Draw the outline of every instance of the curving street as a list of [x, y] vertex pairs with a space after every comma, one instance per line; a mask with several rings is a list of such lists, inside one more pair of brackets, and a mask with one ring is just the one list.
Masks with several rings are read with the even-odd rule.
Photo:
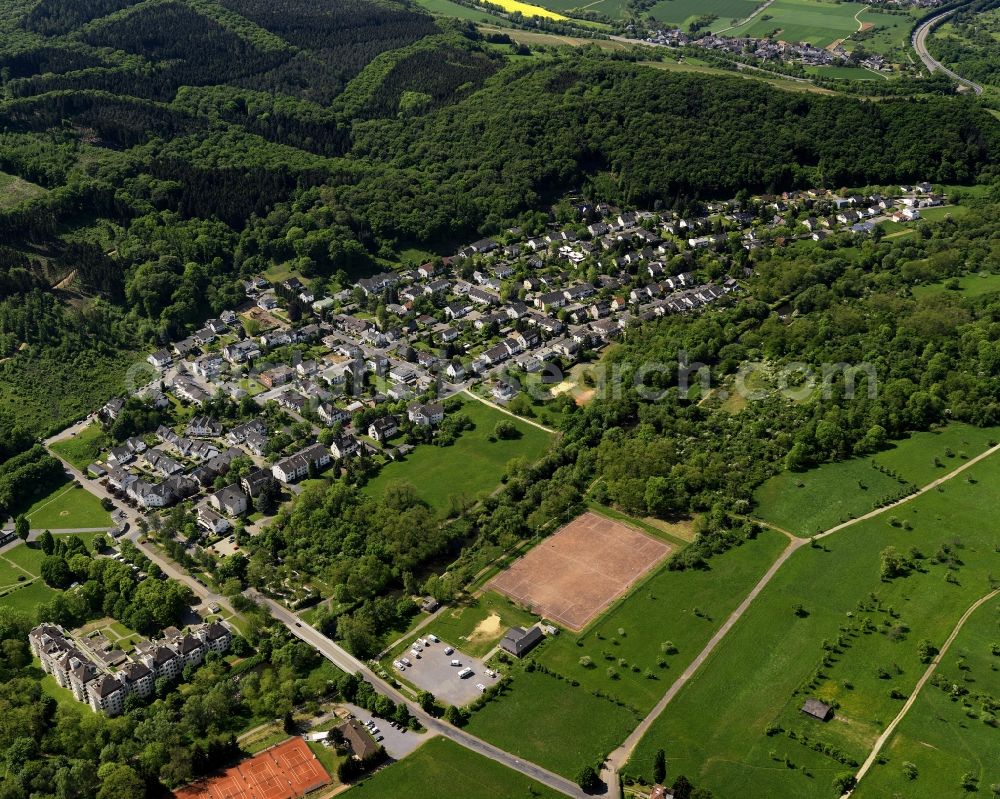
[[983, 87], [975, 82], [962, 77], [933, 58], [928, 51], [926, 44], [927, 37], [934, 27], [942, 22], [957, 9], [952, 9], [941, 13], [932, 15], [925, 20], [915, 29], [912, 39], [912, 45], [929, 72], [939, 70], [961, 84], [972, 90], [976, 94], [980, 96], [983, 92]]

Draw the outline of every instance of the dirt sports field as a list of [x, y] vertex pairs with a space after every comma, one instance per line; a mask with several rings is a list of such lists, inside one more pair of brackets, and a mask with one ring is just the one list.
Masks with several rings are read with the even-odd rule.
[[578, 632], [602, 612], [640, 578], [671, 552], [669, 545], [616, 521], [588, 512], [575, 519], [492, 579], [487, 585], [543, 617]]
[[176, 791], [173, 795], [178, 799], [296, 799], [328, 783], [331, 778], [301, 738], [293, 738], [240, 763], [216, 776], [210, 777]]

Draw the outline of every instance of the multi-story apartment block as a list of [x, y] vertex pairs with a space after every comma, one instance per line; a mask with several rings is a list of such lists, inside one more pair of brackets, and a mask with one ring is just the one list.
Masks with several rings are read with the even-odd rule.
[[209, 653], [223, 654], [232, 644], [232, 633], [223, 623], [214, 622], [201, 625], [185, 634], [171, 627], [161, 641], [137, 646], [136, 654], [113, 673], [107, 659], [97, 654], [88, 654], [86, 643], [80, 645], [58, 625], [44, 624], [33, 629], [29, 635], [30, 650], [40, 660], [44, 671], [53, 675], [58, 685], [71, 691], [76, 700], [88, 704], [94, 711], [113, 716], [124, 712], [126, 698], [133, 694], [146, 698], [154, 692], [156, 680], [162, 677], [172, 681], [180, 677], [186, 665], [200, 665]]

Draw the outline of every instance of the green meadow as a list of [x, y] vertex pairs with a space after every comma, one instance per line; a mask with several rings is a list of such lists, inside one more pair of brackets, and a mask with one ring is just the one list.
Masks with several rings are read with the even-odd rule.
[[950, 280], [936, 283], [917, 286], [913, 287], [913, 295], [918, 298], [945, 293], [954, 293], [969, 297], [976, 297], [1000, 291], [1000, 274], [983, 272], [965, 275], [957, 279], [957, 287]]
[[[668, 752], [668, 772], [681, 773], [720, 796], [831, 797], [836, 776], [853, 773], [882, 731], [898, 712], [926, 667], [920, 657], [921, 641], [940, 646], [967, 608], [998, 585], [1000, 554], [993, 515], [1000, 500], [1000, 457], [993, 456], [969, 468], [967, 472], [891, 511], [843, 530], [794, 553], [638, 745], [628, 767], [629, 774], [648, 777], [657, 748]], [[881, 578], [881, 554], [891, 545], [911, 564], [900, 577]], [[825, 724], [799, 712], [804, 701], [813, 696], [836, 707], [835, 718]]]
[[494, 799], [556, 799], [560, 794], [528, 778], [493, 761], [472, 752], [447, 739], [438, 737], [430, 740], [404, 759], [360, 782], [350, 789], [350, 796], [359, 799], [397, 799], [403, 796], [418, 796], [422, 799]]
[[857, 799], [868, 799], [904, 795], [909, 799], [935, 799], [946, 796], [975, 795], [972, 786], [978, 787], [978, 794], [989, 796], [993, 786], [1000, 785], [1000, 733], [997, 728], [997, 705], [1000, 693], [1000, 599], [995, 599], [979, 608], [969, 619], [927, 684], [882, 751], [886, 762], [877, 762], [860, 783], [853, 796]]
[[[397, 481], [409, 482], [415, 487], [417, 496], [442, 513], [449, 513], [455, 505], [475, 500], [480, 494], [494, 490], [499, 484], [509, 461], [515, 458], [538, 459], [546, 452], [553, 438], [551, 434], [499, 411], [476, 400], [467, 400], [460, 411], [471, 419], [476, 428], [464, 432], [450, 447], [428, 445], [419, 446], [403, 460], [386, 464], [377, 476], [368, 483], [365, 490], [377, 497], [382, 496], [389, 485]], [[489, 441], [499, 421], [511, 421], [520, 434], [518, 438]]]
[[53, 451], [79, 469], [84, 470], [92, 463], [98, 460], [102, 450], [108, 443], [108, 438], [98, 422], [93, 422], [74, 436], [66, 440], [54, 443], [51, 447]]
[[46, 190], [42, 187], [16, 176], [0, 172], [0, 210], [14, 207], [19, 204], [46, 194]]
[[935, 431], [916, 433], [873, 456], [826, 464], [803, 472], [784, 471], [766, 482], [755, 491], [755, 516], [799, 536], [809, 536], [866, 513], [885, 501], [902, 496], [909, 486], [922, 487], [958, 467], [968, 458], [979, 454], [1000, 440], [1000, 428], [981, 428], [955, 423]]
[[504, 694], [472, 714], [466, 730], [512, 753], [573, 780], [583, 765], [596, 765], [627, 736], [639, 721], [639, 716], [630, 710], [555, 675], [538, 670], [528, 671], [522, 663], [512, 666], [511, 684]]

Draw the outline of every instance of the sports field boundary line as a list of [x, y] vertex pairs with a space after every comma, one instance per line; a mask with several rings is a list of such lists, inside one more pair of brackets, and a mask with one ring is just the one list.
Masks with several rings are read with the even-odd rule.
[[49, 505], [58, 500], [70, 491], [77, 487], [75, 481], [70, 481], [66, 488], [55, 496], [50, 498], [41, 505], [34, 509], [30, 515], [26, 513], [25, 517], [30, 521], [31, 517]]
[[[1000, 597], [1000, 587], [985, 595], [972, 604], [961, 617], [938, 652], [933, 658], [899, 712], [877, 739], [871, 751], [855, 776], [855, 787], [868, 772], [876, 761], [882, 749], [894, 733], [896, 728], [906, 715], [918, 698], [922, 689], [934, 672], [971, 615], [983, 605], [995, 598]], [[845, 799], [853, 793], [853, 789], [842, 795], [841, 799]]]

